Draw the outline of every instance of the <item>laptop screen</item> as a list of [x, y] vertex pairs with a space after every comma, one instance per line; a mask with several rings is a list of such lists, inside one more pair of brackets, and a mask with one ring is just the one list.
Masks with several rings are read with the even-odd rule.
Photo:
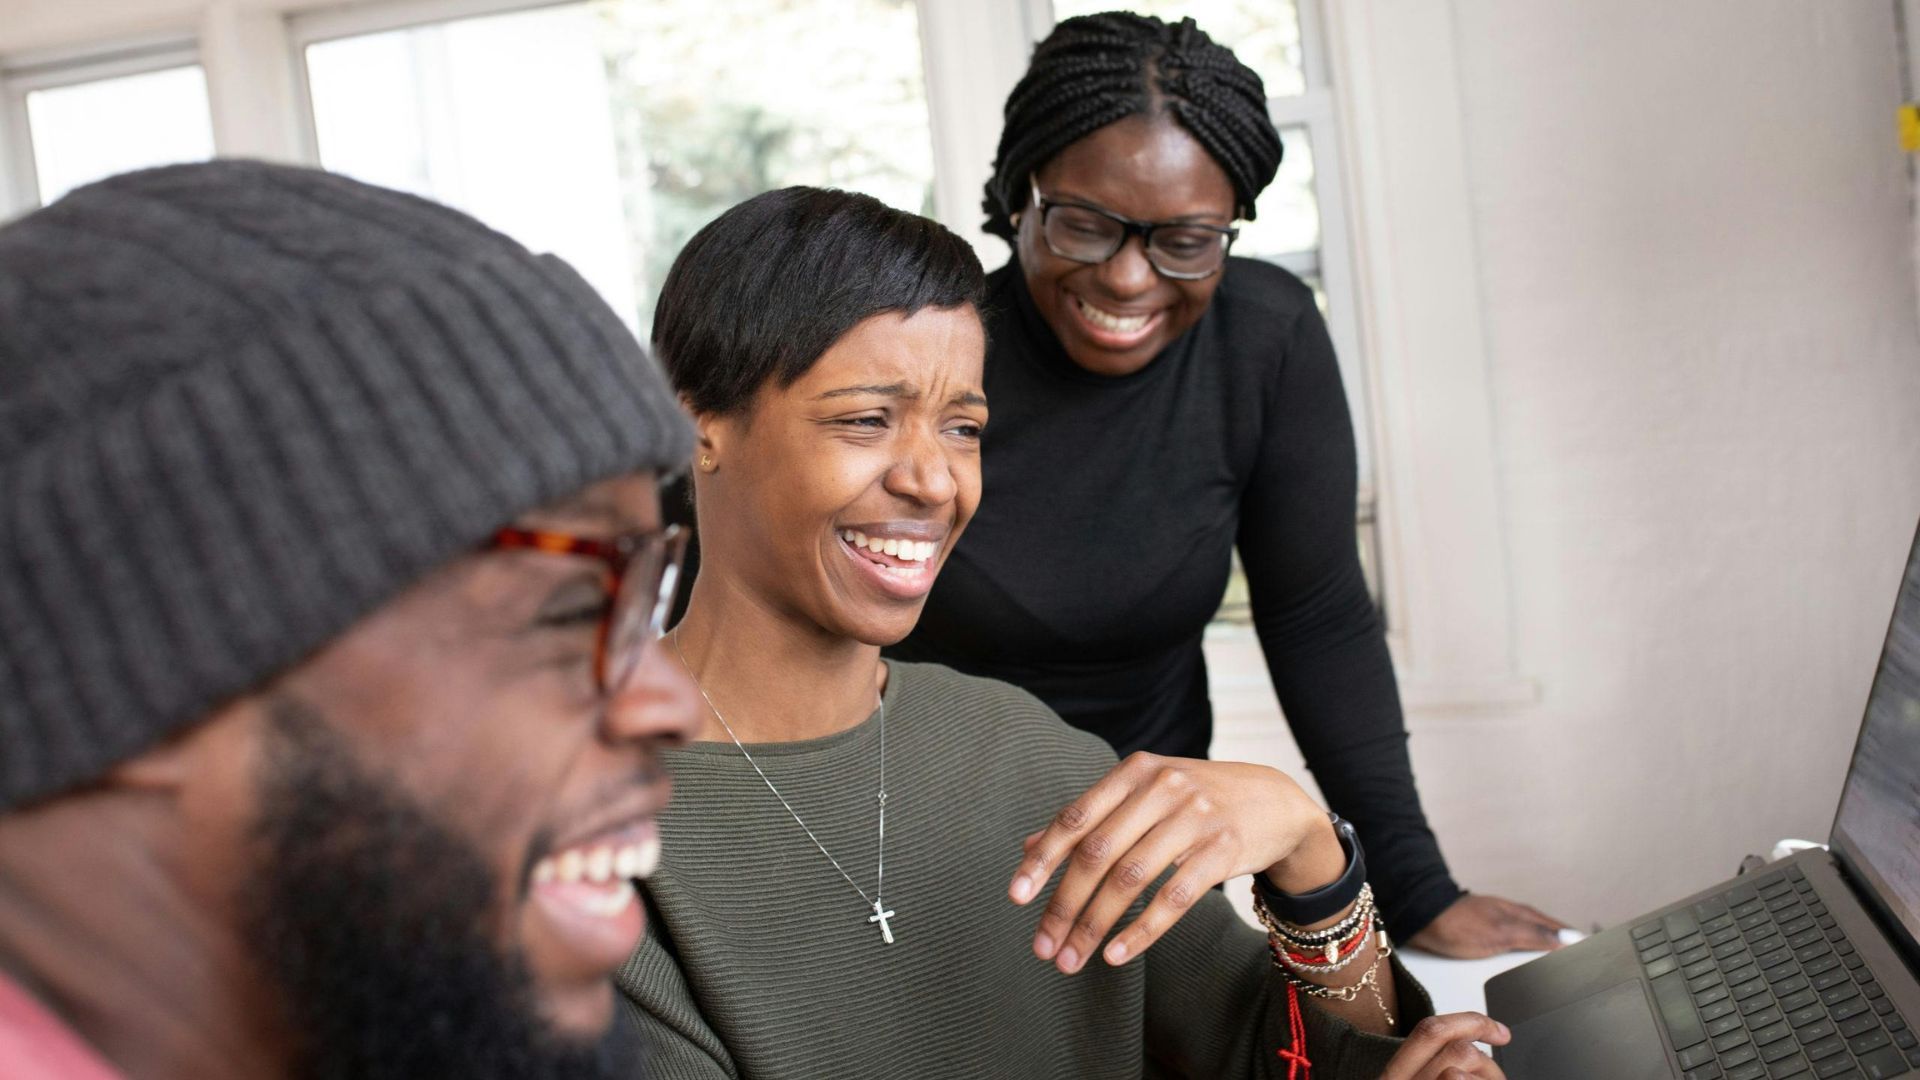
[[1833, 848], [1854, 875], [1876, 895], [1867, 898], [1894, 927], [1911, 953], [1920, 937], [1920, 542], [1917, 538], [1907, 564], [1834, 825]]

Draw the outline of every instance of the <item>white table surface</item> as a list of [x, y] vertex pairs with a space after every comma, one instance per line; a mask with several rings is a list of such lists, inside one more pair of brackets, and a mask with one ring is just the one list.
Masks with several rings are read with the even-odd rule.
[[[1436, 1013], [1468, 1011], [1485, 1012], [1484, 984], [1489, 978], [1546, 954], [1537, 951], [1515, 952], [1478, 960], [1455, 960], [1404, 948], [1398, 954], [1404, 966], [1425, 986], [1433, 1001]], [[1573, 930], [1562, 930], [1562, 942], [1569, 944], [1582, 939], [1585, 935]]]

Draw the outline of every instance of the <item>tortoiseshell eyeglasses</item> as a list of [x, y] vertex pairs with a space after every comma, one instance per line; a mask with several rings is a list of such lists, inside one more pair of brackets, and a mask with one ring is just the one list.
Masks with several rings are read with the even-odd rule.
[[609, 571], [608, 595], [613, 598], [599, 628], [594, 656], [594, 675], [601, 694], [612, 697], [626, 691], [648, 648], [664, 634], [691, 530], [672, 525], [666, 529], [623, 534], [609, 538], [589, 538], [547, 531], [508, 527], [498, 531], [488, 546], [494, 549], [538, 551], [551, 554], [588, 557], [602, 561]]

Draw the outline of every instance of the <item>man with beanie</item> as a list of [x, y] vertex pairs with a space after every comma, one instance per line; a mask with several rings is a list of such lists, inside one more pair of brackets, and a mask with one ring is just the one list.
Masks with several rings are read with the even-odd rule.
[[654, 641], [680, 548], [661, 526], [656, 482], [685, 461], [691, 436], [661, 378], [622, 325], [576, 274], [445, 208], [315, 171], [223, 161], [127, 174], [81, 190], [0, 230], [0, 1077], [63, 1078], [631, 1077], [638, 1057], [615, 1013], [611, 976], [644, 931], [633, 885], [659, 857], [652, 819], [667, 794], [654, 751], [694, 732], [694, 691]]

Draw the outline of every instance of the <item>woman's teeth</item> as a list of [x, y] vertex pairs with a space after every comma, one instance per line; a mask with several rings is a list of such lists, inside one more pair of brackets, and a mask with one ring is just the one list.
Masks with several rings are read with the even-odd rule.
[[939, 548], [939, 543], [888, 538], [869, 537], [856, 530], [846, 529], [839, 532], [840, 538], [855, 548], [863, 548], [874, 553], [884, 554], [909, 562], [923, 562], [932, 558]]
[[1152, 316], [1148, 314], [1129, 316], [1121, 316], [1093, 306], [1080, 297], [1075, 295], [1074, 299], [1081, 314], [1092, 324], [1102, 329], [1117, 333], [1134, 333], [1144, 328]]
[[632, 879], [646, 879], [656, 870], [660, 862], [661, 846], [656, 836], [641, 841], [616, 847], [600, 846], [590, 850], [570, 849], [558, 855], [543, 858], [536, 863], [532, 879], [536, 885], [554, 883], [568, 884], [585, 883], [595, 884], [624, 883]]

